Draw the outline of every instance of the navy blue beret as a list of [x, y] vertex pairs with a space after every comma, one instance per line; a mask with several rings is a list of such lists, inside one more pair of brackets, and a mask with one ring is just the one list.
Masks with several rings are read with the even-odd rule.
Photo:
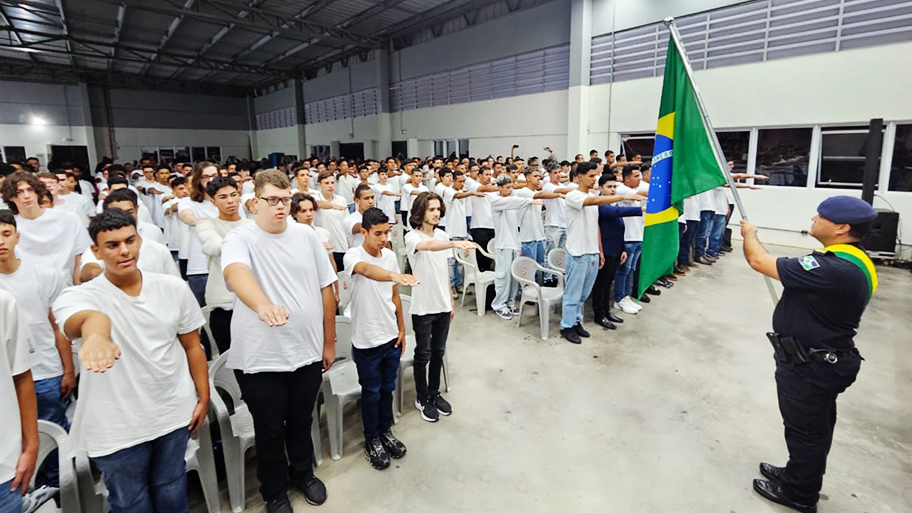
[[877, 216], [876, 211], [866, 202], [856, 197], [844, 196], [835, 196], [825, 200], [818, 206], [817, 211], [820, 216], [834, 223], [841, 224], [856, 224], [869, 222], [874, 220]]

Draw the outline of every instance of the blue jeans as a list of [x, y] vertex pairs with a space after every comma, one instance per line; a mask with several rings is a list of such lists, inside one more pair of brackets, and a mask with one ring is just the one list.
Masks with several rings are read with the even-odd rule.
[[[535, 260], [538, 264], [544, 267], [545, 266], [546, 252], [545, 254], [546, 240], [538, 240], [537, 241], [523, 242], [521, 244], [521, 255]], [[541, 282], [541, 272], [537, 271], [535, 275], [535, 282]]]
[[546, 255], [552, 250], [556, 248], [564, 248], [566, 241], [566, 228], [555, 226], [545, 226], [546, 242]]
[[[208, 280], [208, 274], [198, 274], [196, 275], [187, 275], [187, 281], [189, 286], [200, 307], [206, 307], [205, 292]], [[206, 354], [207, 360], [211, 359], [211, 344], [205, 331], [206, 330], [201, 330], [200, 335], [201, 342]]]
[[709, 239], [709, 245], [707, 253], [714, 257], [719, 255], [722, 241], [727, 223], [727, 216], [716, 214], [712, 221]]
[[566, 281], [562, 305], [562, 315], [560, 329], [568, 329], [582, 322], [582, 307], [591, 292], [597, 276], [599, 260], [599, 254], [593, 253], [576, 256], [567, 254], [566, 265]]
[[626, 242], [623, 250], [627, 253], [627, 258], [624, 264], [618, 268], [614, 285], [614, 292], [615, 302], [618, 302], [631, 294], [631, 290], [635, 270], [642, 252], [642, 242]]
[[496, 249], [494, 254], [495, 258], [495, 279], [494, 281], [496, 294], [491, 306], [496, 312], [505, 309], [514, 307], [514, 299], [518, 291], [518, 283], [513, 279], [511, 271], [512, 263], [518, 256], [518, 251], [514, 249]]
[[13, 491], [10, 490], [12, 480], [0, 484], [0, 513], [23, 513], [22, 503], [22, 499], [18, 489]]
[[[451, 256], [447, 258], [449, 274], [450, 284], [453, 289], [462, 285], [462, 265], [457, 263], [454, 257]], [[464, 237], [452, 237], [451, 240], [456, 240], [463, 241], [467, 239]]]
[[382, 345], [368, 349], [352, 348], [352, 356], [357, 368], [359, 382], [362, 388], [361, 403], [362, 420], [365, 440], [369, 441], [390, 430], [393, 424], [393, 395], [396, 385], [397, 375], [400, 362], [401, 348], [395, 346], [398, 339], [394, 339]]
[[[53, 422], [69, 432], [70, 425], [66, 416], [67, 400], [61, 398], [61, 386], [62, 376], [39, 380], [34, 382], [37, 404], [37, 419]], [[58, 452], [55, 448], [46, 458], [38, 470], [35, 483], [35, 488], [45, 485], [59, 488], [59, 459]]]
[[691, 258], [691, 252], [699, 226], [699, 221], [689, 220], [685, 224], [679, 223], [680, 244], [679, 248], [678, 261], [679, 265], [685, 265], [689, 263]]
[[121, 450], [109, 455], [91, 459], [103, 474], [104, 483], [109, 491], [109, 501], [112, 513], [189, 513], [185, 457], [189, 436], [189, 427], [182, 427], [170, 433], [153, 440]]
[[695, 245], [694, 256], [697, 257], [705, 256], [709, 237], [712, 229], [713, 219], [716, 214], [712, 211], [701, 211], [699, 225], [695, 237]]

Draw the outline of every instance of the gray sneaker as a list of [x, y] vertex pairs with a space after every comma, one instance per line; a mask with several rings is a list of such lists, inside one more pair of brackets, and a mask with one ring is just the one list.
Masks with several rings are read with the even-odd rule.
[[43, 504], [54, 498], [59, 492], [59, 488], [44, 485], [30, 492], [22, 498], [22, 507], [24, 513], [32, 513], [39, 509]]

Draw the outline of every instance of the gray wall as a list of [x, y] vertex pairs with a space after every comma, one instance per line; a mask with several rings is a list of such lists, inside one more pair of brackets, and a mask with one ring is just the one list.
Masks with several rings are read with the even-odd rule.
[[259, 114], [296, 106], [295, 95], [295, 88], [293, 87], [287, 87], [265, 95], [253, 98], [255, 114]]
[[87, 124], [84, 116], [82, 103], [78, 86], [72, 85], [47, 84], [24, 82], [8, 82], [2, 81], [0, 85], [0, 124], [29, 124], [32, 116], [39, 117], [50, 125], [65, 126], [83, 126]]
[[[113, 123], [115, 127], [130, 128], [185, 129], [198, 130], [249, 130], [247, 104], [244, 98], [207, 95], [113, 89], [110, 94]], [[91, 87], [89, 93], [93, 124], [97, 126], [108, 126], [108, 121], [104, 107], [104, 94], [101, 88]]]
[[390, 80], [394, 82], [438, 72], [512, 56], [523, 53], [569, 43], [570, 39], [570, 0], [558, 0], [538, 7], [492, 20], [462, 31], [440, 37], [418, 45], [406, 48], [390, 55]]
[[745, 0], [592, 0], [592, 36], [596, 36], [649, 24], [663, 20], [666, 16], [681, 16], [741, 3], [746, 3]]
[[335, 69], [330, 73], [316, 77], [303, 83], [303, 94], [305, 103], [324, 99], [380, 86], [380, 61], [376, 60], [355, 63], [345, 68]]

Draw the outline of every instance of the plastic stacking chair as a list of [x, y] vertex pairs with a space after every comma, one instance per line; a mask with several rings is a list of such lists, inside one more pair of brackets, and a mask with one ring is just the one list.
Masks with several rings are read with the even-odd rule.
[[[394, 395], [394, 410], [398, 415], [402, 415], [404, 400], [403, 384], [405, 370], [414, 366], [415, 360], [416, 341], [411, 318], [411, 297], [406, 295], [400, 295], [401, 302], [403, 307], [403, 316], [406, 333], [406, 344], [405, 353], [401, 356], [398, 370], [396, 388]], [[448, 362], [447, 353], [445, 353], [442, 369], [442, 375], [446, 392], [450, 391], [448, 376]]]
[[567, 255], [565, 249], [559, 248], [553, 248], [547, 255], [547, 262], [549, 267], [553, 270], [559, 271], [561, 275], [565, 277], [566, 273], [566, 267]]
[[339, 283], [339, 311], [344, 313], [350, 302], [351, 288], [350, 274], [344, 271], [340, 271], [337, 275]]
[[[79, 499], [78, 485], [74, 465], [70, 453], [68, 434], [63, 428], [51, 422], [38, 419], [39, 447], [36, 469], [41, 467], [41, 465], [54, 449], [58, 449], [60, 492], [60, 500], [61, 508], [57, 508], [54, 501], [50, 500], [42, 505], [36, 512], [80, 513], [82, 509]], [[31, 482], [33, 486], [36, 473], [33, 473]]]
[[203, 331], [207, 336], [210, 343], [211, 354], [213, 359], [216, 359], [220, 354], [219, 350], [212, 332], [210, 324], [210, 315], [213, 308], [208, 305], [202, 308], [202, 313], [206, 322], [203, 326]]
[[[564, 275], [558, 271], [541, 266], [531, 258], [525, 257], [518, 257], [512, 264], [511, 271], [513, 278], [520, 284], [522, 293], [520, 301], [517, 328], [521, 325], [523, 307], [527, 303], [537, 303], [540, 321], [541, 337], [544, 341], [548, 339], [550, 314], [552, 307], [561, 303], [564, 290]], [[535, 280], [536, 272], [552, 274], [557, 277], [558, 282], [556, 287], [542, 287]]]
[[[243, 399], [233, 371], [225, 366], [230, 349], [213, 362], [209, 370], [210, 387], [212, 391], [209, 409], [210, 416], [214, 417], [220, 428], [225, 458], [226, 475], [231, 509], [236, 513], [244, 510], [246, 505], [245, 466], [247, 450], [255, 447], [255, 436], [253, 420], [248, 408]], [[322, 465], [322, 446], [317, 405], [315, 403], [311, 431], [316, 466]], [[225, 403], [223, 396], [230, 400], [231, 408]]]
[[392, 246], [392, 249], [396, 254], [400, 269], [404, 272], [407, 255], [406, 247], [404, 241], [404, 235], [405, 229], [402, 224], [398, 224], [391, 227], [390, 236], [390, 242]]
[[342, 316], [336, 316], [336, 360], [332, 368], [323, 375], [322, 391], [326, 412], [330, 444], [330, 455], [333, 460], [341, 459], [343, 452], [343, 408], [346, 403], [360, 399], [361, 395], [361, 388], [358, 378], [357, 369], [351, 357], [351, 322], [349, 318]]
[[462, 249], [454, 249], [454, 257], [459, 263], [463, 265], [464, 271], [463, 294], [461, 300], [461, 306], [464, 306], [466, 296], [468, 292], [469, 286], [473, 286], [476, 302], [477, 314], [482, 317], [485, 313], [485, 308], [487, 296], [487, 290], [489, 285], [494, 283], [495, 277], [495, 271], [480, 271], [477, 260], [475, 251], [477, 251], [490, 258], [494, 259], [489, 255], [476, 244], [476, 250]]
[[485, 249], [486, 252], [482, 253], [493, 261], [495, 252], [495, 244], [496, 238], [491, 238], [488, 242]]

